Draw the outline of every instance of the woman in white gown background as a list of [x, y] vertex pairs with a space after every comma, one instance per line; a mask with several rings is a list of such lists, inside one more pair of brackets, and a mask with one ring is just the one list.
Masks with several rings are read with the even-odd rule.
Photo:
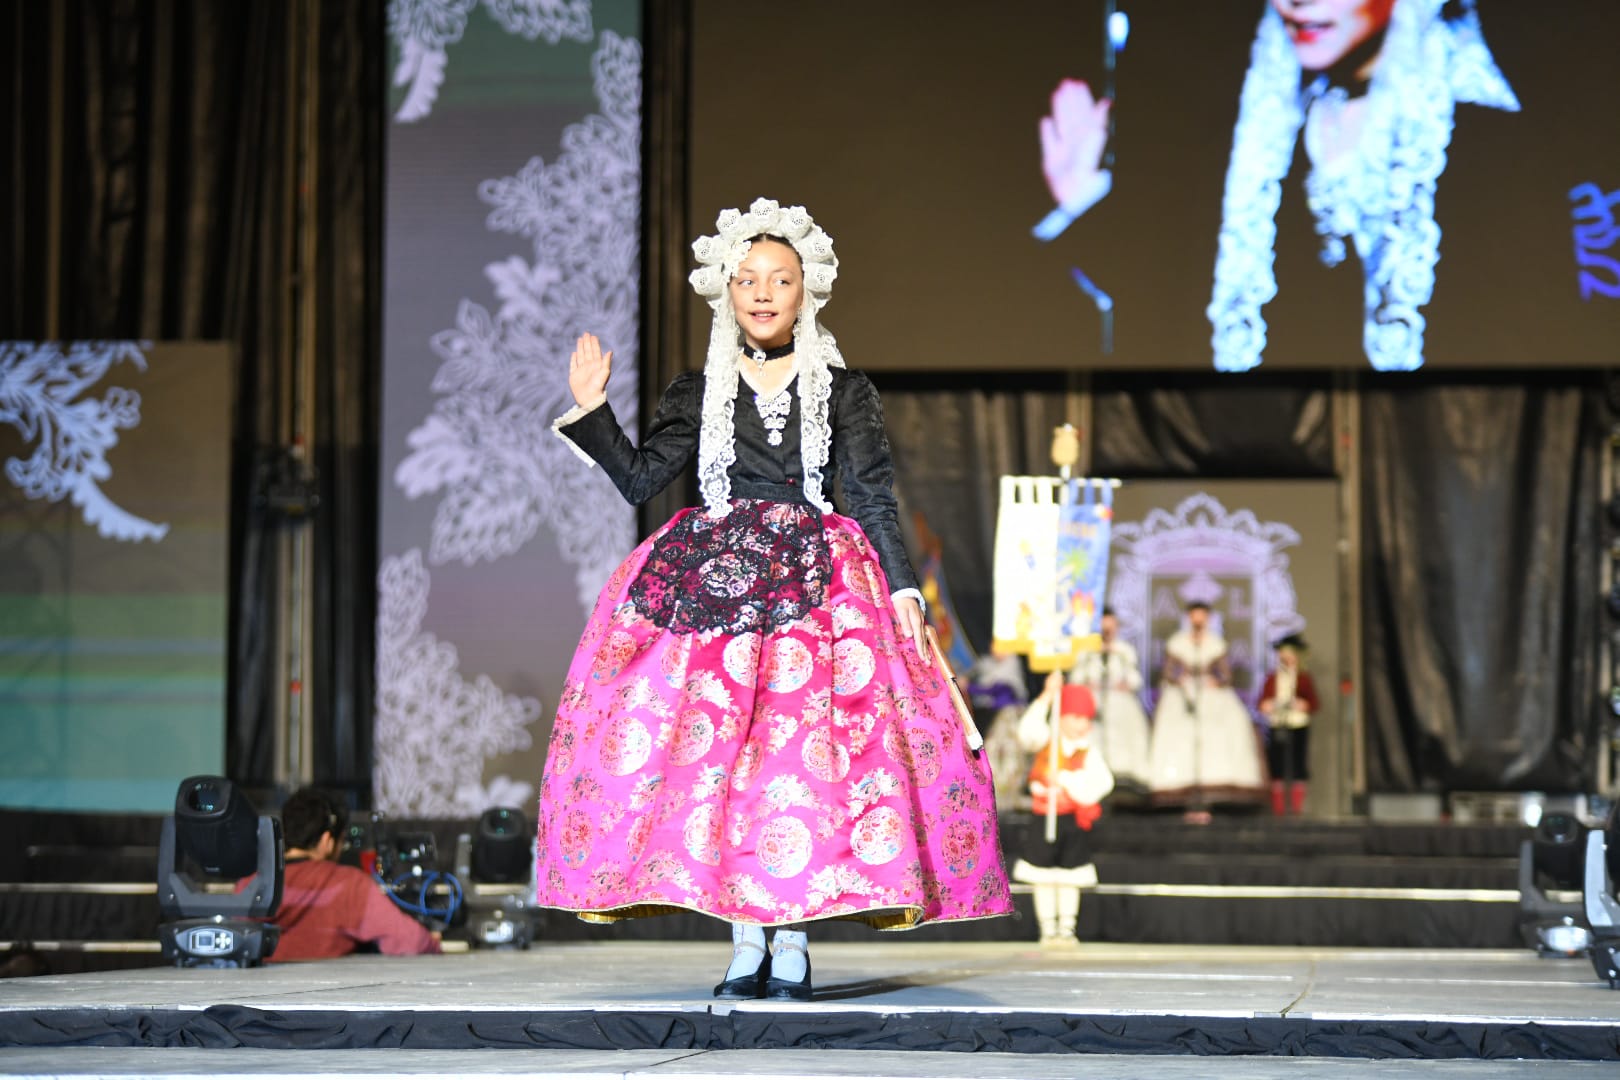
[[1266, 799], [1266, 779], [1259, 738], [1249, 711], [1233, 689], [1226, 641], [1210, 625], [1209, 605], [1197, 601], [1187, 607], [1185, 627], [1168, 638], [1159, 700], [1154, 715], [1150, 757], [1150, 790], [1155, 805], [1182, 805], [1199, 814], [1215, 804], [1258, 804]]
[[1118, 636], [1118, 619], [1111, 610], [1105, 609], [1100, 620], [1099, 634], [1102, 645], [1101, 650], [1084, 652], [1068, 674], [1068, 682], [1086, 686], [1097, 705], [1095, 741], [1116, 779], [1116, 792], [1130, 791], [1139, 795], [1148, 791], [1150, 767], [1150, 734], [1148, 718], [1139, 696], [1143, 681], [1136, 649]]

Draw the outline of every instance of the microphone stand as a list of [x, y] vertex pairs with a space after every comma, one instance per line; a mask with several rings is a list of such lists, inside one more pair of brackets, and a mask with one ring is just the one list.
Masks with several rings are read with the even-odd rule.
[[1055, 844], [1057, 839], [1057, 808], [1056, 787], [1061, 763], [1059, 747], [1060, 727], [1060, 714], [1062, 694], [1061, 689], [1053, 697], [1049, 713], [1049, 729], [1047, 795], [1047, 805], [1045, 819], [1045, 839], [1048, 844]]
[[1104, 642], [1100, 656], [1101, 672], [1099, 691], [1097, 697], [1097, 722], [1103, 726], [1097, 743], [1104, 746], [1104, 760], [1108, 760], [1107, 747], [1109, 742], [1107, 718], [1110, 688], [1109, 667], [1112, 642]]
[[[1291, 794], [1295, 779], [1295, 756], [1292, 748], [1294, 729], [1286, 721], [1275, 725], [1274, 738], [1280, 735], [1282, 742], [1280, 747], [1284, 761], [1284, 787], [1283, 816], [1290, 816]], [[1286, 702], [1280, 702], [1274, 707], [1273, 715], [1281, 719], [1291, 716], [1294, 705], [1294, 698]]]
[[1207, 810], [1205, 794], [1202, 782], [1202, 753], [1203, 719], [1200, 706], [1204, 686], [1202, 665], [1195, 665], [1191, 671], [1192, 685], [1192, 693], [1186, 697], [1193, 728], [1193, 785], [1194, 789], [1193, 810], [1201, 813]]

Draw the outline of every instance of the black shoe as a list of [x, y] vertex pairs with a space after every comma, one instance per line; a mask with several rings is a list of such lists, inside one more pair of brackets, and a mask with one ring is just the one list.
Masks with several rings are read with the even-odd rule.
[[716, 999], [735, 1000], [746, 1000], [766, 997], [768, 983], [775, 982], [769, 976], [771, 965], [768, 952], [763, 958], [759, 967], [754, 973], [723, 981], [714, 988], [713, 995]]
[[778, 1000], [808, 1002], [812, 1000], [811, 968], [809, 957], [806, 955], [806, 970], [803, 978], [797, 982], [770, 977], [765, 984], [764, 997], [771, 1000]]

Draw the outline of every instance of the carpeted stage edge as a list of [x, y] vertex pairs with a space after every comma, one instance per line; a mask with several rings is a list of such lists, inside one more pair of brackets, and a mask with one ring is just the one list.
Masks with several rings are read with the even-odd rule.
[[280, 1012], [223, 1004], [200, 1011], [161, 1009], [72, 1009], [0, 1014], [0, 1047], [169, 1047], [291, 1049], [538, 1049], [617, 1050], [832, 1049], [1098, 1054], [1252, 1055], [1390, 1059], [1620, 1060], [1620, 1027], [1596, 1023], [1488, 1023], [1290, 1018], [1242, 1018], [945, 1011], [879, 1013], [820, 1007], [789, 1011], [736, 1009], [703, 1011], [605, 1010], [516, 1013], [421, 1010], [378, 1012], [320, 1011]]

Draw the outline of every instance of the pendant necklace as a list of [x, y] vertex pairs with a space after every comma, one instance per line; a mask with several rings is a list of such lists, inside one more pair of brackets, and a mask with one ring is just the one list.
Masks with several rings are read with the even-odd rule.
[[784, 345], [768, 349], [761, 349], [748, 345], [745, 340], [741, 345], [744, 354], [755, 362], [761, 374], [767, 362], [794, 354], [795, 343], [791, 340]]

